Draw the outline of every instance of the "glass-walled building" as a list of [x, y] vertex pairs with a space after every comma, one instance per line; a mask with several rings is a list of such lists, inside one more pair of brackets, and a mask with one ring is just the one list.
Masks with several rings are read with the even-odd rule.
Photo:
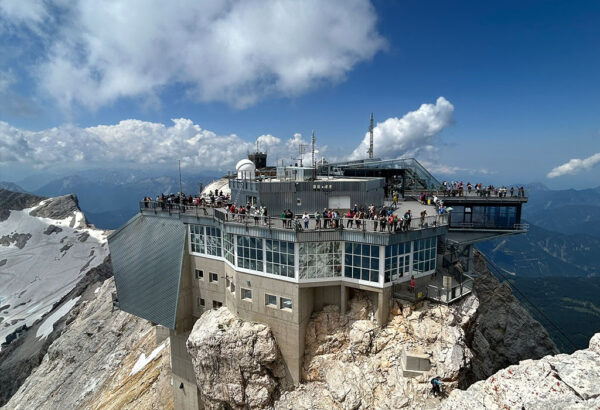
[[300, 283], [325, 281], [334, 279], [380, 287], [409, 280], [411, 275], [429, 275], [436, 270], [437, 237], [433, 236], [390, 245], [382, 245], [349, 241], [308, 241], [296, 242], [263, 238], [247, 235], [227, 233], [218, 228], [189, 223], [189, 251], [191, 255], [215, 258], [226, 262], [232, 267], [244, 272], [268, 277], [273, 276], [283, 280]]

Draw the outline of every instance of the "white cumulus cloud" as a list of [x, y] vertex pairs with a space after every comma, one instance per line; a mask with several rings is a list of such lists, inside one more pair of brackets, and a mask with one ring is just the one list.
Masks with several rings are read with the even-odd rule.
[[547, 175], [548, 178], [554, 178], [565, 175], [569, 174], [573, 175], [583, 171], [589, 170], [600, 162], [600, 153], [597, 153], [586, 158], [582, 159], [575, 158], [569, 161], [552, 169]]
[[[409, 112], [401, 118], [393, 117], [377, 124], [373, 131], [374, 137], [374, 157], [393, 158], [403, 156], [414, 156], [421, 152], [433, 150], [436, 136], [446, 127], [452, 123], [454, 107], [445, 97], [439, 97], [435, 104], [422, 104], [417, 110]], [[350, 159], [361, 159], [366, 158], [370, 139], [369, 133], [367, 131], [362, 142], [350, 155]]]
[[67, 109], [80, 104], [92, 110], [122, 98], [145, 98], [153, 102], [165, 87], [180, 84], [190, 99], [201, 101], [222, 101], [237, 107], [245, 107], [271, 95], [296, 96], [325, 82], [340, 82], [359, 63], [367, 60], [386, 47], [386, 42], [377, 31], [375, 10], [369, 0], [245, 0], [180, 0], [173, 2], [153, 0], [75, 0], [68, 2], [63, 0], [29, 1], [0, 0], [0, 18], [18, 27], [27, 26], [39, 39], [44, 48], [35, 72], [40, 88]]
[[204, 129], [187, 118], [172, 119], [172, 125], [129, 119], [113, 125], [101, 125], [84, 128], [68, 125], [37, 131], [22, 130], [0, 121], [0, 166], [8, 166], [12, 163], [30, 164], [39, 167], [54, 166], [58, 164], [69, 164], [78, 166], [103, 165], [149, 165], [160, 166], [181, 160], [183, 166], [192, 166], [197, 168], [225, 170], [232, 169], [236, 162], [255, 149], [258, 140], [260, 149], [268, 151], [270, 164], [284, 158], [288, 164], [298, 151], [297, 143], [304, 142], [300, 133], [286, 141], [269, 134], [262, 135], [253, 141], [246, 141], [235, 134], [219, 135], [209, 130]]

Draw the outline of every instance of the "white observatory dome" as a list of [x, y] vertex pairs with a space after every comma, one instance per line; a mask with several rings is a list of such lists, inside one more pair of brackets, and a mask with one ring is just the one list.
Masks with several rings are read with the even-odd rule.
[[237, 179], [255, 179], [255, 170], [256, 168], [254, 163], [248, 159], [241, 159], [236, 165]]

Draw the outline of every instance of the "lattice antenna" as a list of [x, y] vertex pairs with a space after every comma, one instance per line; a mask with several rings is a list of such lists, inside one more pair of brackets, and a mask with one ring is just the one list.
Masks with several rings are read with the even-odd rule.
[[373, 113], [371, 113], [369, 130], [370, 136], [370, 142], [368, 152], [368, 157], [369, 159], [373, 159], [373, 138], [374, 120]]

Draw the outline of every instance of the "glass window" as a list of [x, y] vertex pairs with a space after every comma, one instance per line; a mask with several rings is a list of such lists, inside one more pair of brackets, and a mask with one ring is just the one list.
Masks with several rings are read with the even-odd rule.
[[204, 227], [199, 225], [189, 225], [190, 229], [190, 237], [191, 251], [194, 253], [198, 253], [205, 254], [204, 231]]
[[413, 273], [421, 273], [433, 271], [436, 267], [436, 259], [437, 237], [432, 237], [413, 241], [413, 245], [415, 250], [413, 256]]
[[292, 242], [279, 241], [275, 240], [265, 240], [266, 248], [266, 272], [269, 273], [294, 278], [294, 243]]
[[299, 248], [299, 279], [309, 279], [333, 277], [337, 277], [341, 276], [341, 246], [340, 242], [304, 242], [298, 244]]
[[205, 307], [205, 301], [202, 297], [201, 299], [200, 297], [199, 302], [200, 307]]
[[218, 274], [213, 272], [211, 272], [210, 275], [210, 282], [218, 282]]
[[203, 280], [204, 279], [204, 275], [203, 270], [199, 270], [197, 269], [195, 270], [196, 276], [196, 278], [200, 280]]
[[211, 227], [205, 227], [206, 235], [206, 250], [208, 255], [217, 256], [221, 257], [221, 231], [219, 228]]
[[273, 295], [267, 294], [265, 294], [265, 304], [268, 306], [277, 306], [277, 297]]
[[235, 293], [236, 286], [234, 286], [236, 285], [232, 282], [231, 281], [230, 288], [231, 293]]
[[345, 245], [345, 277], [367, 281], [375, 282], [379, 281], [379, 245], [359, 244], [346, 242]]
[[252, 292], [250, 289], [242, 288], [241, 289], [241, 299], [248, 300], [252, 301]]
[[221, 307], [222, 307], [222, 302], [217, 301], [213, 301], [213, 309], [217, 309]]
[[231, 264], [235, 265], [234, 242], [234, 235], [229, 233], [224, 233], [223, 237], [224, 251], [225, 257]]
[[292, 310], [292, 300], [288, 298], [281, 297], [280, 300], [280, 308], [283, 309], [287, 309]]
[[237, 249], [238, 253], [237, 260], [238, 261], [237, 265], [238, 267], [262, 272], [264, 268], [263, 261], [263, 248], [262, 239], [258, 238], [242, 236], [237, 236]]

